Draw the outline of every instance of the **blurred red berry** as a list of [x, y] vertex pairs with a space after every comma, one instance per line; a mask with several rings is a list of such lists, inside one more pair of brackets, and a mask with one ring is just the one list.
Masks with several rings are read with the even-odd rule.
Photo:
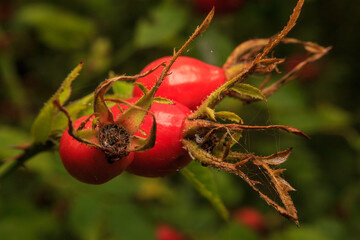
[[257, 232], [263, 232], [265, 229], [265, 220], [263, 216], [257, 209], [250, 207], [244, 207], [235, 211], [234, 216], [235, 220], [240, 223], [252, 229]]
[[237, 9], [243, 5], [244, 1], [245, 0], [194, 0], [195, 6], [198, 11], [206, 13], [210, 11], [211, 10], [214, 5], [216, 13], [227, 13], [235, 11]]
[[156, 227], [156, 240], [185, 240], [185, 237], [179, 231], [168, 225], [164, 224], [161, 224]]
[[[304, 66], [297, 74], [298, 78], [303, 81], [311, 81], [316, 80], [316, 79], [320, 74], [320, 67], [318, 63], [309, 63]], [[298, 64], [306, 59], [306, 55], [302, 54], [294, 54], [287, 59], [284, 64], [285, 71], [289, 71], [296, 67]]]
[[0, 3], [0, 21], [5, 21], [9, 20], [12, 16], [14, 12], [14, 8], [13, 4], [9, 1], [5, 1]]

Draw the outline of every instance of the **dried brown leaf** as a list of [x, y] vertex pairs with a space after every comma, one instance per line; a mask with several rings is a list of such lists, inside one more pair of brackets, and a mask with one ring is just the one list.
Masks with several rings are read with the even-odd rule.
[[257, 159], [262, 161], [268, 164], [273, 165], [279, 165], [285, 162], [288, 158], [291, 153], [292, 149], [293, 148], [289, 148], [289, 149], [283, 151], [277, 152], [269, 156], [265, 157], [257, 157]]
[[[289, 155], [289, 150], [279, 152], [267, 157], [260, 157], [250, 154], [247, 155], [248, 157], [244, 159], [244, 156], [241, 152], [239, 161], [234, 163], [226, 161], [220, 157], [216, 157], [198, 146], [195, 141], [184, 139], [183, 144], [190, 154], [192, 158], [199, 161], [204, 165], [238, 175], [248, 183], [252, 189], [256, 191], [268, 204], [272, 206], [282, 215], [294, 221], [298, 226], [299, 224], [296, 209], [288, 192], [295, 190], [279, 175], [285, 170], [272, 169], [266, 162], [266, 160], [270, 162], [272, 158], [276, 159], [280, 156], [284, 156], [284, 162]], [[234, 157], [238, 153], [230, 152], [225, 160], [229, 160], [234, 161]], [[274, 160], [275, 163], [278, 160]]]

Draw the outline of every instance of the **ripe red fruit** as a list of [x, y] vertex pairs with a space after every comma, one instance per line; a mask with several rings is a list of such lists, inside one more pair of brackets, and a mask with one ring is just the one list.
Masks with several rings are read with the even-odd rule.
[[244, 1], [245, 0], [195, 0], [195, 7], [201, 12], [206, 13], [211, 10], [211, 9], [214, 5], [217, 13], [226, 13], [235, 11], [235, 10], [243, 5]]
[[[155, 96], [164, 97], [181, 103], [192, 110], [195, 110], [205, 98], [220, 86], [226, 82], [226, 78], [224, 70], [219, 67], [207, 64], [199, 60], [181, 55], [173, 64], [169, 72], [171, 74], [165, 77]], [[150, 74], [137, 80], [149, 89], [154, 85], [156, 81], [160, 76], [163, 67], [160, 67]], [[163, 62], [167, 62], [172, 58], [168, 56], [156, 60], [147, 65], [141, 72], [145, 72], [157, 66]], [[133, 93], [135, 98], [143, 95], [142, 91], [136, 86]]]
[[156, 240], [185, 240], [185, 237], [175, 229], [172, 227], [168, 225], [164, 224], [161, 224], [156, 227]]
[[[72, 176], [80, 181], [91, 184], [101, 184], [110, 180], [118, 175], [125, 170], [125, 169], [133, 160], [134, 153], [131, 153], [117, 161], [110, 163], [106, 157], [104, 152], [98, 148], [90, 146], [80, 142], [69, 135], [67, 129], [63, 134], [60, 141], [59, 150], [60, 155], [64, 166]], [[76, 120], [73, 124], [75, 128], [78, 128], [81, 123], [88, 117], [84, 116]], [[92, 129], [92, 121], [94, 118], [93, 116], [85, 125], [84, 129]]]
[[[160, 146], [154, 153], [151, 166], [147, 166], [149, 157], [139, 168], [140, 174], [163, 176], [182, 167], [189, 162], [187, 158], [179, 159], [183, 157], [187, 157], [180, 141], [182, 137], [182, 124], [186, 116], [185, 112], [191, 113], [185, 106], [183, 111], [161, 112], [157, 119], [164, 119], [163, 124], [159, 124], [162, 130], [162, 125], [168, 127], [166, 131], [156, 131], [155, 115], [150, 113], [153, 122], [147, 137], [140, 137], [135, 134], [143, 133], [140, 128], [153, 102], [155, 94], [176, 58], [182, 53], [188, 44], [207, 28], [214, 14], [213, 9], [205, 19], [179, 51], [175, 52], [173, 58], [164, 69], [162, 75], [150, 90], [134, 104], [115, 98], [107, 98], [106, 93], [115, 82], [123, 80], [133, 81], [146, 76], [157, 69], [161, 64], [146, 72], [132, 76], [116, 76], [105, 80], [94, 90], [94, 112], [88, 117], [78, 120], [75, 126], [71, 119], [71, 114], [61, 104], [59, 91], [52, 102], [57, 109], [65, 114], [69, 128], [64, 134], [60, 148], [62, 158], [66, 167], [72, 175], [82, 181], [89, 183], [104, 183], [121, 172], [129, 165], [133, 158], [134, 152], [138, 152], [150, 150], [156, 145], [156, 135], [160, 135], [159, 140], [163, 136], [165, 142], [158, 141]], [[117, 114], [113, 114], [108, 106], [108, 102], [130, 106], [127, 111], [121, 113], [119, 108]], [[76, 77], [81, 69], [82, 63], [69, 74], [62, 86], [64, 89]], [[169, 147], [163, 148], [164, 144]], [[144, 165], [147, 169], [143, 170]]]
[[243, 207], [234, 212], [234, 216], [235, 220], [244, 225], [254, 230], [254, 231], [261, 232], [265, 230], [265, 220], [263, 216], [257, 209], [250, 207]]
[[[154, 102], [149, 110], [155, 115], [157, 125], [156, 136], [156, 142], [153, 148], [144, 152], [135, 152], [133, 160], [131, 164], [126, 170], [131, 173], [142, 176], [149, 177], [159, 177], [168, 175], [173, 173], [187, 165], [192, 160], [185, 149], [184, 149], [181, 141], [183, 137], [183, 125], [186, 118], [191, 112], [187, 107], [179, 103], [174, 102], [174, 104], [162, 104]], [[148, 113], [140, 127], [140, 129], [148, 134], [149, 134], [153, 121], [152, 117]], [[120, 113], [120, 109], [116, 106], [111, 109], [115, 116]], [[134, 103], [139, 98], [134, 98], [127, 101], [130, 103]], [[142, 134], [138, 133], [139, 137]]]

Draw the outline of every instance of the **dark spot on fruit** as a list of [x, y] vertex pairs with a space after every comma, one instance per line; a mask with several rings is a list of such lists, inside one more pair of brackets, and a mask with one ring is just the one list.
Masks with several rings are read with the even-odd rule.
[[103, 151], [104, 151], [107, 159], [109, 163], [113, 163], [118, 160], [128, 155], [129, 153], [128, 148], [130, 144], [130, 134], [125, 128], [120, 125], [114, 124], [108, 124], [102, 127], [101, 126], [99, 133], [99, 137], [98, 135], [100, 145], [104, 147]]

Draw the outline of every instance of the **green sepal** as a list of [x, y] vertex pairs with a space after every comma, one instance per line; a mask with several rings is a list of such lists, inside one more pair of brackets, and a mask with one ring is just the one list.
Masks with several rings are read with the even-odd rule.
[[143, 94], [146, 94], [150, 91], [144, 86], [146, 85], [144, 85], [140, 82], [134, 82], [133, 84], [136, 86], [138, 86], [140, 90], [141, 90]]
[[98, 121], [99, 119], [100, 118], [96, 117], [92, 120], [92, 129], [95, 129]]
[[67, 101], [70, 96], [71, 92], [71, 83], [75, 80], [82, 68], [82, 62], [77, 66], [72, 71], [66, 78], [63, 82], [60, 87], [50, 99], [46, 102], [44, 106], [40, 111], [40, 112], [35, 119], [32, 125], [31, 130], [31, 134], [33, 139], [35, 143], [43, 143], [47, 141], [52, 132], [55, 127], [54, 124], [55, 115], [57, 112], [57, 110], [53, 103], [54, 100], [58, 99], [61, 104], [63, 104]]
[[[93, 143], [93, 145], [98, 145], [98, 138], [97, 140], [98, 132], [99, 132], [98, 129], [82, 129], [84, 130], [79, 130], [75, 132], [75, 135], [80, 138], [87, 141], [88, 142]], [[85, 144], [87, 144], [86, 141]]]
[[242, 133], [240, 132], [234, 132], [231, 136], [231, 142], [230, 147], [231, 147], [238, 143], [238, 142], [241, 138], [242, 137]]
[[266, 98], [261, 91], [257, 88], [251, 85], [243, 83], [240, 83], [236, 85], [229, 89], [237, 93], [237, 97], [242, 100], [254, 99], [257, 100], [262, 100], [266, 101]]
[[166, 98], [158, 97], [154, 97], [153, 101], [161, 104], [167, 104], [172, 105], [174, 104], [173, 101], [170, 100]]
[[232, 112], [226, 111], [218, 111], [220, 112], [215, 112], [215, 117], [218, 118], [219, 118], [226, 121], [226, 120], [238, 123], [243, 124], [243, 120], [236, 114]]
[[216, 121], [215, 113], [214, 109], [212, 109], [208, 107], [206, 107], [205, 110], [208, 116], [211, 120]]
[[[118, 78], [112, 78], [108, 80], [106, 80], [103, 82], [95, 89], [94, 94], [94, 112], [99, 119], [99, 123], [102, 125], [106, 123], [112, 123], [114, 120], [113, 115], [109, 108], [105, 102], [104, 97], [106, 93], [108, 90], [117, 79]], [[120, 79], [123, 76], [119, 76]]]
[[142, 152], [147, 151], [154, 147], [154, 146], [156, 142], [156, 136], [157, 126], [155, 117], [152, 113], [153, 121], [148, 137], [144, 139], [144, 138], [133, 136], [131, 143], [130, 151]]
[[142, 135], [147, 136], [149, 135], [144, 131], [140, 129], [138, 129], [138, 130]]

